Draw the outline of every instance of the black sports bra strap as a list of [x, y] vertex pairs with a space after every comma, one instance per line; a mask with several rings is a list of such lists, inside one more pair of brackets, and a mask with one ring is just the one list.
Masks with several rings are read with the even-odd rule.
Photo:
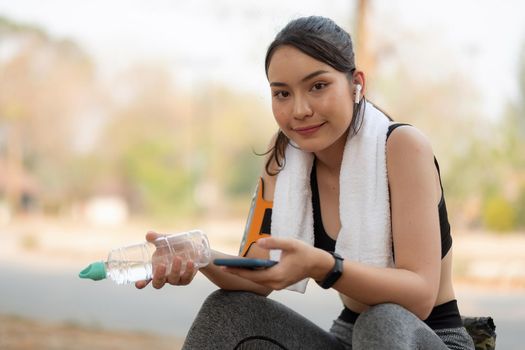
[[386, 137], [387, 141], [392, 132], [398, 127], [403, 126], [412, 126], [411, 124], [403, 123], [394, 123], [389, 126], [388, 131]]
[[434, 162], [438, 172], [438, 176], [439, 180], [442, 193], [443, 193], [443, 188], [441, 176], [440, 172], [440, 168], [437, 160], [435, 156], [434, 157]]

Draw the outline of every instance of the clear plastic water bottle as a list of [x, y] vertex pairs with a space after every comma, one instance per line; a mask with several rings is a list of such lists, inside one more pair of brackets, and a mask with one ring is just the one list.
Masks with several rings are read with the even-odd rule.
[[206, 235], [201, 230], [194, 230], [160, 237], [153, 242], [146, 242], [119, 248], [111, 250], [106, 261], [101, 261], [93, 263], [80, 272], [79, 277], [92, 279], [97, 281], [102, 279], [109, 278], [117, 284], [129, 284], [138, 281], [151, 279], [153, 275], [153, 266], [162, 265], [166, 266], [166, 273], [170, 272], [173, 259], [176, 256], [181, 258], [181, 274], [183, 273], [188, 260], [192, 260], [196, 268], [200, 268], [205, 266], [210, 262], [211, 254], [208, 240]]

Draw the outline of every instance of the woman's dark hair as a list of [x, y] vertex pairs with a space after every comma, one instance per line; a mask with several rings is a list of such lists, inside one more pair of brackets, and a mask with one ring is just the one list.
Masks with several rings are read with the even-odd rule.
[[[330, 19], [318, 16], [311, 16], [296, 19], [288, 23], [276, 36], [267, 51], [265, 61], [265, 71], [267, 76], [270, 62], [275, 51], [279, 47], [285, 45], [292, 46], [311, 57], [329, 65], [338, 71], [345, 73], [351, 82], [355, 68], [355, 58], [351, 36]], [[268, 174], [275, 175], [285, 166], [285, 149], [289, 142], [288, 137], [279, 129], [274, 144], [265, 154], [270, 154], [265, 168]], [[354, 105], [354, 117], [349, 127], [352, 135], [357, 133], [361, 124], [365, 105], [363, 97], [359, 103]], [[271, 170], [271, 165], [274, 160], [278, 167], [276, 171]]]

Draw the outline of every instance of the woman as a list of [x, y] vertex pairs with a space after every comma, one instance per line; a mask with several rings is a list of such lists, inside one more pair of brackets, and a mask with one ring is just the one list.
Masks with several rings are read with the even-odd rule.
[[[258, 205], [268, 209], [263, 220], [249, 220], [240, 254], [250, 257], [276, 259], [280, 262], [271, 268], [255, 271], [210, 265], [200, 271], [223, 290], [214, 293], [207, 299], [188, 334], [184, 349], [411, 349], [475, 349], [472, 340], [462, 325], [452, 286], [452, 244], [438, 166], [427, 138], [413, 127], [394, 123], [364, 98], [366, 80], [363, 72], [356, 70], [352, 43], [349, 35], [328, 18], [308, 17], [292, 21], [277, 35], [267, 52], [265, 68], [272, 95], [272, 110], [280, 130], [272, 142], [267, 163], [251, 211], [260, 212]], [[287, 288], [303, 292], [308, 278], [314, 279], [324, 288], [333, 288], [340, 293], [344, 309], [328, 333], [276, 301], [265, 298], [271, 291]], [[177, 285], [189, 284], [196, 272], [190, 261], [185, 273], [180, 276], [180, 261], [175, 260], [172, 270], [166, 278], [162, 268], [158, 267], [151, 284], [158, 289], [166, 283]], [[148, 282], [142, 281], [136, 287], [143, 288]], [[154, 239], [157, 234], [149, 233], [147, 239]], [[226, 256], [214, 251], [214, 258]]]

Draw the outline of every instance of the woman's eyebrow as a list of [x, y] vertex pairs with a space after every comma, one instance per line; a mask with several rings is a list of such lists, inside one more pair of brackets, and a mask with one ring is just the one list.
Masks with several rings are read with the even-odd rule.
[[[301, 82], [304, 82], [309, 80], [321, 74], [328, 73], [328, 71], [324, 70], [318, 70], [314, 72], [309, 74], [303, 78], [302, 77]], [[271, 81], [270, 86], [287, 86], [287, 84], [286, 83], [278, 82], [272, 82]]]
[[313, 78], [319, 75], [324, 73], [328, 73], [328, 71], [324, 70], [318, 70], [308, 75], [301, 80], [301, 82], [304, 82]]

